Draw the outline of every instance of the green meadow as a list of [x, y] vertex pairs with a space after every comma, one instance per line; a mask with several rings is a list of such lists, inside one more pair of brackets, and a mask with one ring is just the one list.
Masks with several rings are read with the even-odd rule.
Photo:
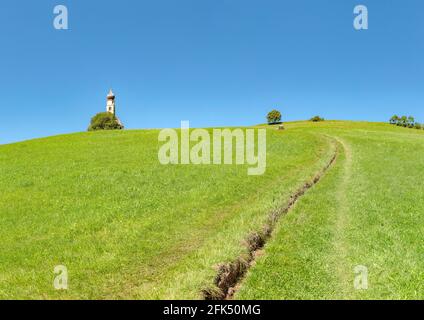
[[[286, 205], [293, 193], [315, 177], [337, 153], [336, 160], [317, 184], [310, 188], [276, 224], [274, 231], [237, 287], [234, 299], [424, 299], [424, 241], [422, 236], [424, 223], [423, 170], [424, 132], [378, 123], [327, 121], [319, 123], [303, 122], [287, 123], [284, 132], [268, 126], [267, 135], [267, 167], [264, 176], [247, 176], [248, 165], [161, 165], [158, 160], [158, 130], [137, 130], [77, 133], [0, 146], [0, 299], [202, 299], [202, 290], [213, 288], [219, 264], [233, 261], [246, 253], [246, 236], [261, 230], [272, 212]], [[54, 267], [63, 264], [68, 270], [68, 290], [54, 290]], [[368, 290], [356, 290], [353, 285], [355, 277], [354, 268], [360, 264], [368, 269]]]
[[[424, 181], [422, 177], [424, 170], [424, 135], [422, 131], [397, 128], [382, 124], [330, 122], [313, 125], [301, 123], [290, 126], [293, 131], [324, 133], [335, 138], [340, 146], [337, 162], [322, 181], [297, 203], [293, 211], [280, 220], [272, 240], [265, 246], [264, 253], [250, 270], [236, 297], [240, 299], [424, 299], [424, 241], [422, 236], [424, 221]], [[368, 271], [367, 290], [358, 290], [354, 285], [356, 266], [365, 266]]]

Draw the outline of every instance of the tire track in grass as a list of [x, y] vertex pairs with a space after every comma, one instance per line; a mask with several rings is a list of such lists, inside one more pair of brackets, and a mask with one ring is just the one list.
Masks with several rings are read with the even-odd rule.
[[271, 237], [277, 223], [281, 217], [289, 213], [300, 198], [310, 189], [318, 183], [325, 174], [333, 165], [336, 161], [339, 154], [339, 146], [342, 142], [332, 137], [326, 136], [332, 140], [329, 147], [334, 149], [334, 153], [326, 164], [311, 180], [307, 182], [294, 193], [289, 199], [287, 204], [269, 214], [268, 221], [261, 232], [252, 232], [245, 240], [245, 244], [247, 251], [245, 254], [240, 256], [232, 262], [219, 265], [217, 274], [214, 281], [214, 286], [202, 290], [202, 295], [205, 300], [228, 300], [232, 298], [239, 288], [248, 270], [254, 263], [257, 257], [261, 252], [266, 243]]
[[336, 194], [336, 199], [338, 208], [337, 213], [337, 217], [335, 223], [335, 236], [334, 247], [336, 260], [334, 262], [336, 275], [339, 280], [340, 288], [339, 287], [340, 298], [347, 298], [349, 291], [349, 287], [353, 286], [353, 282], [350, 281], [353, 270], [348, 263], [348, 250], [345, 238], [346, 233], [345, 232], [349, 217], [349, 209], [347, 195], [347, 188], [352, 176], [352, 152], [350, 146], [345, 141], [338, 137], [334, 137], [342, 147], [344, 152], [344, 162], [342, 178], [341, 182]]

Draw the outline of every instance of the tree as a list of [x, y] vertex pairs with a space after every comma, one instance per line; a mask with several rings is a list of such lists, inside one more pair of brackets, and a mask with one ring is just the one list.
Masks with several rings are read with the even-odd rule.
[[91, 120], [90, 127], [89, 125], [88, 131], [105, 130], [120, 130], [124, 128], [117, 117], [113, 114], [108, 112], [103, 112], [95, 115]]
[[277, 109], [276, 111], [275, 109], [268, 113], [267, 118], [268, 124], [273, 124], [280, 123], [281, 121], [281, 114]]
[[318, 122], [325, 121], [325, 119], [320, 117], [321, 116], [316, 116], [310, 119], [310, 121], [314, 122]]
[[411, 128], [413, 128], [415, 124], [415, 118], [411, 116], [409, 116], [407, 120], [407, 126]]
[[400, 122], [399, 120], [398, 125], [405, 127], [407, 127], [408, 121], [407, 117], [406, 116], [402, 116], [400, 119]]
[[394, 115], [390, 120], [390, 124], [397, 124], [400, 120], [400, 118], [396, 115]]

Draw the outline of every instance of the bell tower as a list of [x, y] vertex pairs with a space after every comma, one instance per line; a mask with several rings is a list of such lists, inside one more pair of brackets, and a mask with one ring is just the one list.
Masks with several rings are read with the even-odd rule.
[[112, 113], [114, 116], [116, 112], [115, 107], [115, 96], [111, 88], [107, 96], [107, 101], [106, 112]]

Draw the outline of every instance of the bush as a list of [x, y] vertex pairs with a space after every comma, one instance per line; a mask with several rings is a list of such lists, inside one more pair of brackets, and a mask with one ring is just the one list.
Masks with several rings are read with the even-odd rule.
[[310, 119], [310, 121], [314, 122], [318, 122], [325, 121], [325, 119], [320, 117], [321, 116], [316, 116]]
[[107, 112], [103, 112], [95, 115], [91, 120], [90, 127], [89, 125], [88, 131], [105, 130], [120, 130], [124, 128], [117, 117], [111, 113]]
[[399, 116], [395, 115], [390, 119], [389, 123], [394, 125], [401, 126], [407, 128], [423, 129], [424, 125], [417, 122], [416, 122], [414, 117], [412, 116], [406, 117], [408, 116], [397, 117]]
[[277, 110], [272, 110], [272, 111], [268, 113], [267, 118], [268, 124], [274, 124], [281, 123], [281, 113]]

